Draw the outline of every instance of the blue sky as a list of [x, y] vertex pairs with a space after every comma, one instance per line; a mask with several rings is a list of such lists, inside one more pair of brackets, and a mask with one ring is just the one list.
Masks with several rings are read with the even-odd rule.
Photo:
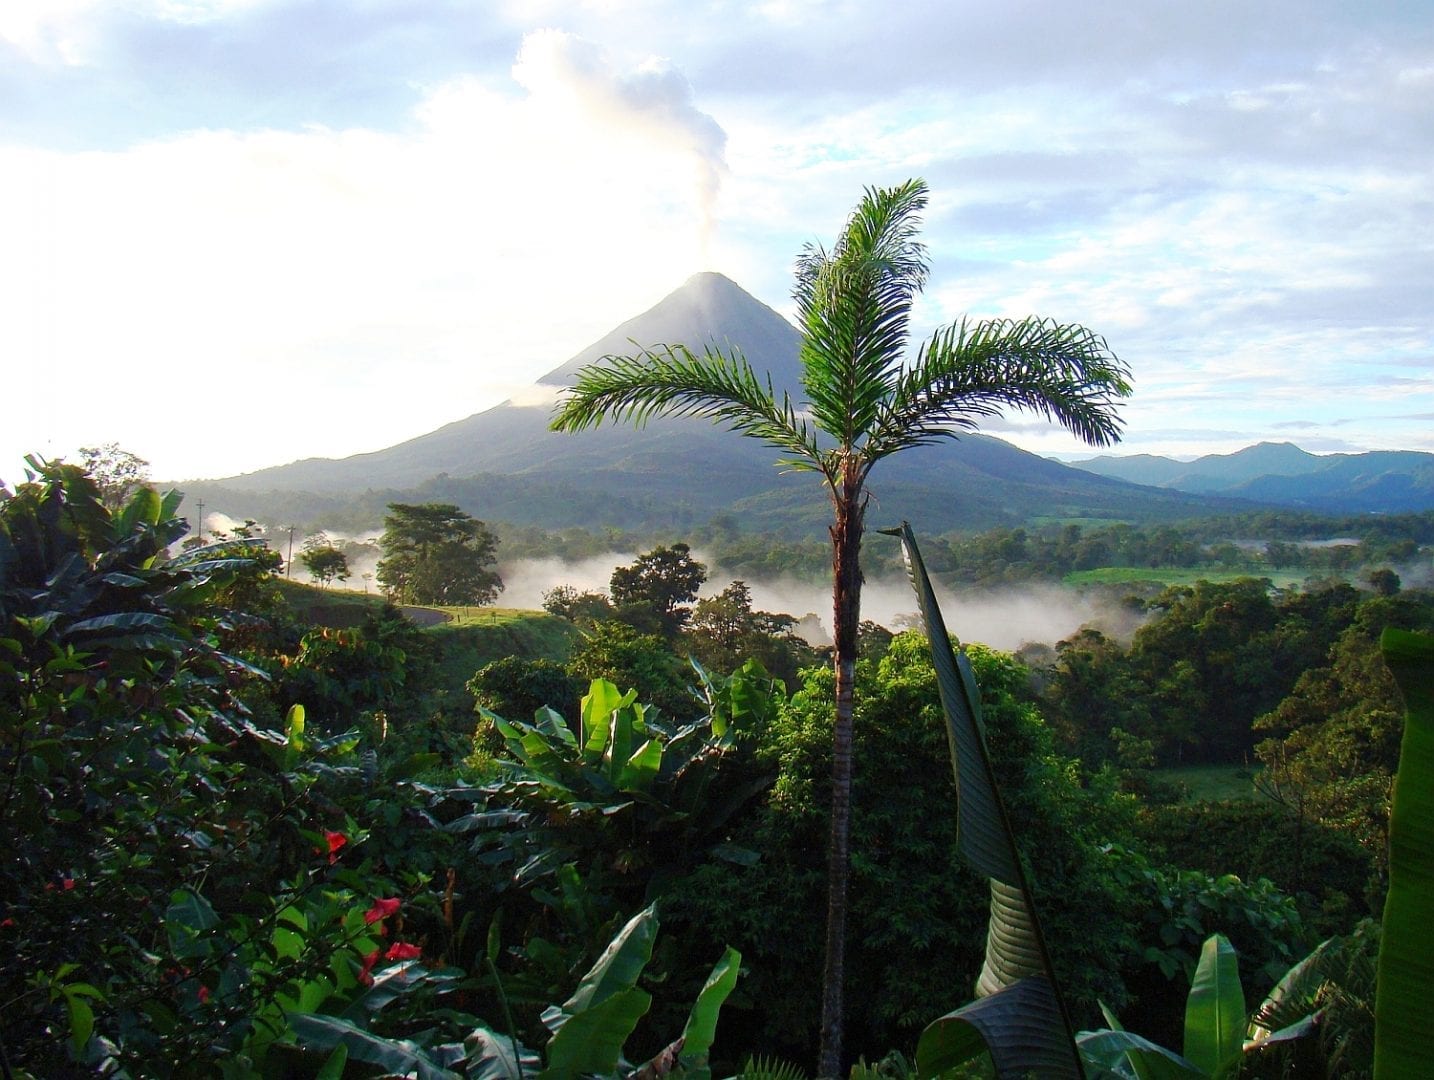
[[[703, 269], [718, 270], [786, 313], [793, 259], [806, 241], [830, 241], [864, 187], [923, 175], [933, 189], [925, 232], [934, 272], [914, 324], [923, 332], [961, 316], [1039, 314], [1096, 328], [1134, 371], [1123, 451], [1193, 456], [1286, 439], [1314, 452], [1434, 447], [1434, 4], [1422, 3], [1136, 3], [1119, 5], [693, 0], [461, 3], [438, 0], [8, 0], [0, 9], [0, 347], [9, 406], [0, 433], [0, 480], [19, 481], [24, 453], [58, 456], [112, 440], [150, 460], [157, 478], [228, 475], [307, 456], [339, 456], [382, 448], [526, 392], [537, 377]], [[986, 429], [1040, 454], [1079, 454], [1072, 438], [1018, 414]]]

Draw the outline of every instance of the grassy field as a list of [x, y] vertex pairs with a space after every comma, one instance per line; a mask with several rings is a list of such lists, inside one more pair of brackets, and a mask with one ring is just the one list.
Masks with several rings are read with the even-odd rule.
[[1153, 569], [1144, 567], [1104, 567], [1092, 570], [1076, 571], [1066, 575], [1062, 583], [1072, 586], [1100, 584], [1153, 583], [1164, 586], [1173, 585], [1189, 585], [1201, 580], [1216, 582], [1232, 581], [1244, 577], [1256, 577], [1269, 578], [1277, 588], [1303, 583], [1308, 575], [1303, 572], [1273, 572], [1253, 570], [1186, 569], [1174, 568]]
[[548, 659], [561, 662], [566, 660], [580, 632], [572, 623], [544, 612], [498, 608], [453, 608], [440, 610], [452, 616], [452, 620], [433, 627], [430, 632], [440, 644], [439, 684], [452, 693], [465, 693], [464, 685], [478, 669], [495, 660], [510, 656]]
[[324, 589], [280, 578], [277, 582], [280, 595], [296, 618], [306, 622], [338, 628], [346, 628], [359, 625], [365, 616], [382, 608], [385, 599], [379, 594], [333, 588]]
[[1260, 797], [1254, 786], [1253, 777], [1260, 767], [1240, 765], [1201, 765], [1176, 767], [1155, 770], [1155, 777], [1161, 781], [1177, 785], [1186, 790], [1185, 802], [1256, 799]]
[[[439, 646], [437, 684], [452, 695], [466, 695], [465, 685], [478, 669], [493, 661], [510, 655], [566, 661], [579, 632], [570, 622], [544, 612], [506, 608], [467, 606], [459, 607], [408, 607], [402, 608], [416, 624], [427, 628]], [[319, 625], [341, 628], [358, 626], [367, 615], [383, 608], [383, 595], [332, 588], [326, 589], [280, 580], [280, 590], [295, 617]]]

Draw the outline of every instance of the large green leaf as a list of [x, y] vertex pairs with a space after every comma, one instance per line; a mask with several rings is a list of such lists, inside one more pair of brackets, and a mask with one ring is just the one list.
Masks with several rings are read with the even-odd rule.
[[349, 1059], [380, 1067], [387, 1074], [402, 1076], [416, 1075], [419, 1080], [460, 1080], [459, 1075], [434, 1062], [418, 1045], [408, 1040], [390, 1039], [375, 1035], [349, 1022], [334, 1016], [297, 1013], [289, 1015], [288, 1019], [300, 1045], [305, 1049], [330, 1052], [340, 1045], [346, 1047]]
[[1184, 1057], [1210, 1077], [1217, 1078], [1233, 1074], [1239, 1067], [1247, 1021], [1235, 950], [1223, 935], [1215, 934], [1205, 941], [1187, 1000], [1184, 1034]]
[[1121, 1077], [1136, 1080], [1208, 1080], [1207, 1074], [1179, 1055], [1139, 1035], [1113, 1027], [1109, 1030], [1081, 1032], [1077, 1040], [1089, 1080], [1098, 1080], [1102, 1077]]
[[526, 1075], [536, 1075], [540, 1062], [537, 1054], [517, 1043], [509, 1036], [499, 1034], [487, 1028], [480, 1027], [473, 1030], [464, 1041], [466, 1053], [467, 1080], [521, 1080]]
[[1050, 982], [1040, 976], [1029, 978], [966, 1005], [927, 1025], [919, 1040], [916, 1055], [918, 1076], [932, 1078], [989, 1051], [997, 1077], [1023, 1078], [1033, 1075], [1043, 1078], [1082, 1077], [1082, 1069], [1063, 1019], [1060, 1003]]
[[1246, 1052], [1313, 1033], [1323, 1010], [1320, 1005], [1321, 990], [1329, 983], [1330, 956], [1338, 952], [1342, 943], [1337, 937], [1323, 942], [1286, 972], [1251, 1016], [1247, 1027], [1245, 1048]]
[[645, 742], [630, 756], [619, 777], [619, 789], [626, 791], [648, 791], [659, 774], [662, 765], [663, 749], [661, 742], [657, 739], [650, 739]]
[[160, 521], [163, 504], [160, 497], [153, 488], [142, 486], [135, 491], [128, 501], [111, 520], [112, 536], [116, 542], [130, 536], [139, 525], [155, 525]]
[[98, 616], [80, 621], [71, 625], [69, 629], [71, 634], [102, 632], [114, 633], [125, 633], [141, 630], [163, 633], [175, 630], [174, 620], [166, 616], [139, 612], [124, 612]]
[[623, 1044], [652, 1003], [649, 995], [635, 986], [650, 957], [659, 922], [651, 905], [630, 920], [614, 938], [568, 1000], [561, 1007], [551, 1007], [542, 1014], [543, 1023], [554, 1033], [547, 1046], [547, 1065], [542, 1074], [543, 1080], [566, 1080], [583, 1073], [611, 1073], [616, 1067]]
[[623, 1045], [651, 1004], [651, 997], [643, 990], [633, 987], [612, 994], [601, 1002], [572, 1015], [552, 1037], [547, 1046], [547, 1065], [539, 1076], [544, 1080], [568, 1080], [582, 1074], [609, 1074], [616, 1069]]
[[206, 935], [219, 924], [219, 917], [207, 899], [193, 890], [181, 889], [172, 893], [165, 914], [165, 925], [171, 951], [175, 957], [192, 958], [208, 956], [213, 950], [215, 943]]
[[634, 715], [630, 706], [614, 710], [609, 719], [609, 738], [602, 762], [604, 775], [614, 788], [621, 788], [627, 762], [638, 739], [634, 729]]
[[734, 988], [740, 971], [741, 955], [735, 950], [728, 946], [710, 974], [691, 1011], [684, 1029], [681, 1059], [690, 1076], [693, 1072], [706, 1072], [706, 1056], [715, 1037], [715, 1031], [719, 1013], [723, 1004]]
[[908, 571], [918, 602], [919, 612], [932, 652], [958, 792], [958, 848], [979, 873], [1019, 889], [1022, 874], [986, 750], [979, 695], [967, 659], [953, 649], [935, 594], [910, 527], [905, 524], [893, 533], [901, 538]]
[[1402, 692], [1406, 706], [1406, 720], [1391, 804], [1389, 855], [1389, 886], [1384, 909], [1376, 993], [1374, 1074], [1377, 1080], [1434, 1077], [1434, 1043], [1430, 1037], [1430, 1012], [1434, 994], [1434, 951], [1429, 948], [1430, 927], [1434, 925], [1434, 637], [1392, 629], [1385, 629], [1381, 641], [1384, 658]]
[[630, 704], [636, 697], [635, 691], [630, 691], [628, 695], [621, 694], [615, 685], [605, 679], [592, 680], [588, 694], [581, 699], [581, 727], [584, 750], [590, 755], [600, 757], [609, 739], [611, 715], [625, 704]]
[[608, 945], [603, 954], [584, 977], [571, 997], [561, 1006], [552, 1007], [545, 1011], [542, 1018], [545, 1025], [556, 1034], [576, 1016], [587, 1010], [599, 1007], [610, 997], [632, 989], [650, 958], [658, 927], [658, 920], [653, 906], [649, 906], [631, 919]]
[[1034, 917], [1019, 887], [1012, 887], [992, 878], [989, 883], [991, 897], [985, 958], [976, 986], [978, 996], [993, 993], [1026, 977], [1045, 975], [1041, 952], [1041, 940], [1033, 922]]
[[[972, 1014], [977, 1005], [969, 1005], [937, 1023], [953, 1034], [971, 1029], [980, 1032], [990, 1050], [999, 1077], [1020, 1077], [1039, 1060], [1041, 1076], [1081, 1076], [1081, 1066], [1072, 1028], [1060, 995], [987, 750], [978, 689], [967, 658], [953, 649], [935, 594], [909, 524], [891, 532], [901, 539], [906, 562], [930, 646], [946, 723], [957, 791], [958, 849], [991, 883], [986, 960], [977, 983], [977, 994], [1002, 997], [1001, 1005]], [[1026, 987], [1018, 995], [1009, 994], [1016, 987]]]

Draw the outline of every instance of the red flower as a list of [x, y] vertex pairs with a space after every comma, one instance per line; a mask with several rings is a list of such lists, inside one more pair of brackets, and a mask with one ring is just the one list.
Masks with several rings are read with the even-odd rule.
[[377, 899], [372, 908], [367, 911], [364, 917], [367, 924], [377, 922], [397, 913], [400, 907], [401, 902], [399, 898], [390, 898], [388, 899]]
[[385, 959], [389, 961], [397, 961], [421, 958], [421, 948], [416, 945], [406, 943], [396, 942], [389, 949], [385, 955]]
[[327, 846], [328, 861], [331, 865], [337, 861], [339, 849], [346, 845], [348, 841], [346, 836], [341, 832], [325, 830], [324, 835]]
[[366, 986], [372, 985], [373, 980], [370, 972], [379, 959], [381, 950], [375, 949], [364, 957], [358, 976], [359, 983]]
[[201, 984], [197, 992], [198, 999], [201, 1004], [207, 1003], [210, 996], [210, 991], [208, 987]]
[[62, 879], [62, 888], [66, 891], [72, 890], [75, 885], [74, 879], [70, 877], [66, 877]]

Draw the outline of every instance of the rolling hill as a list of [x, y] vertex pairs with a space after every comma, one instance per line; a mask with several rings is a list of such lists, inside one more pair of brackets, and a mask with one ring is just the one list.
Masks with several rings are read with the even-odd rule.
[[1434, 509], [1434, 454], [1410, 451], [1383, 451], [1314, 455], [1291, 444], [1264, 442], [1227, 455], [1208, 455], [1189, 462], [1148, 455], [1120, 456], [1107, 455], [1070, 463], [1101, 476], [1190, 493], [1216, 495], [1327, 513], [1405, 513]]

